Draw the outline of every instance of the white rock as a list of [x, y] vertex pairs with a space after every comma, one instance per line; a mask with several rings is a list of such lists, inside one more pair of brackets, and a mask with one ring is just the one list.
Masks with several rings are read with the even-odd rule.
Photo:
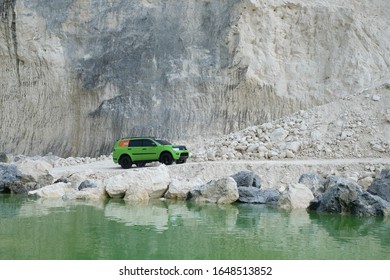
[[236, 201], [239, 197], [238, 191], [237, 184], [233, 178], [229, 177], [225, 177], [220, 179], [211, 181], [204, 185], [193, 188], [190, 192], [193, 200], [197, 202], [202, 202], [222, 204], [230, 204]]
[[66, 200], [66, 199], [73, 200], [102, 200], [108, 197], [104, 187], [100, 185], [101, 186], [99, 186], [95, 188], [86, 188], [79, 191], [75, 190], [76, 191], [66, 192], [62, 198]]
[[310, 136], [312, 141], [315, 141], [313, 142], [320, 140], [322, 136], [321, 132], [316, 129], [314, 129], [313, 131], [312, 129]]
[[278, 205], [280, 207], [284, 209], [305, 209], [309, 206], [310, 202], [314, 198], [313, 194], [310, 189], [303, 184], [290, 184], [287, 188], [282, 194], [279, 200]]
[[286, 145], [286, 149], [296, 153], [297, 152], [300, 150], [302, 144], [301, 143], [297, 141], [292, 141], [294, 142], [287, 142]]
[[375, 151], [382, 152], [385, 152], [386, 150], [386, 149], [382, 147], [383, 146], [378, 143], [374, 144], [370, 147]]
[[274, 127], [272, 123], [265, 123], [260, 126], [262, 129], [264, 131], [273, 129], [273, 127]]
[[[166, 191], [171, 180], [167, 167], [165, 165], [161, 165], [156, 168], [130, 169], [123, 173], [109, 178], [104, 181], [104, 185], [106, 186], [106, 190], [110, 197], [124, 197], [129, 189], [133, 188], [137, 189], [142, 188], [147, 191], [150, 198], [161, 198], [165, 191]], [[133, 193], [136, 191], [129, 191]]]
[[373, 95], [372, 98], [373, 101], [378, 101], [382, 98], [378, 95]]
[[55, 184], [49, 185], [33, 191], [28, 192], [28, 195], [35, 195], [39, 197], [46, 198], [62, 198], [66, 193], [70, 193], [75, 192], [77, 191], [71, 187], [73, 186], [69, 183], [65, 183], [61, 182]]
[[207, 154], [207, 159], [210, 161], [215, 161], [216, 160], [215, 153], [214, 151], [209, 151]]
[[362, 188], [366, 189], [371, 185], [374, 180], [374, 178], [370, 176], [368, 176], [363, 178], [359, 180], [358, 179], [358, 183]]
[[27, 181], [37, 182], [41, 186], [45, 186], [53, 183], [53, 177], [51, 173], [50, 173], [52, 169], [52, 165], [46, 161], [42, 160], [33, 160], [28, 158], [23, 160], [16, 163], [18, 170], [22, 173], [22, 177]]
[[141, 202], [145, 202], [149, 201], [150, 198], [147, 190], [142, 187], [143, 186], [137, 185], [135, 185], [127, 189], [124, 199], [125, 201], [130, 202], [134, 202], [138, 203]]
[[269, 135], [271, 141], [274, 142], [280, 142], [282, 141], [288, 136], [289, 132], [283, 128], [281, 127], [276, 129]]
[[288, 150], [286, 152], [286, 157], [289, 158], [294, 158], [295, 156], [295, 155], [292, 151]]
[[170, 199], [185, 200], [188, 192], [195, 186], [199, 186], [204, 184], [204, 182], [200, 179], [196, 178], [192, 180], [184, 180], [172, 179], [169, 185], [168, 191], [164, 194], [164, 198]]

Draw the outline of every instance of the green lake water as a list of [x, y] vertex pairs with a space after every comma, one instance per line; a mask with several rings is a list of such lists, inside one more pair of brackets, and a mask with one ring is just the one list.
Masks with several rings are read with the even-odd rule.
[[223, 206], [208, 204], [202, 205], [190, 203], [159, 200], [137, 205], [126, 204], [121, 200], [112, 200], [97, 202], [65, 201], [52, 199], [32, 199], [24, 196], [0, 195], [0, 259], [7, 260], [90, 260], [119, 260], [123, 259], [152, 260], [164, 259], [173, 260], [204, 260], [257, 259], [286, 260], [357, 259], [390, 260], [390, 219], [377, 217], [360, 217], [333, 215], [320, 215], [303, 211], [286, 212], [276, 208], [261, 205], [238, 204]]

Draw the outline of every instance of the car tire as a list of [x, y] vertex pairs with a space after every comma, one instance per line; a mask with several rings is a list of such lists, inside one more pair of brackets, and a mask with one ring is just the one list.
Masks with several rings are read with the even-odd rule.
[[172, 155], [168, 152], [165, 152], [161, 154], [160, 158], [160, 162], [166, 165], [171, 165], [173, 163], [173, 159]]
[[120, 164], [123, 169], [127, 169], [131, 168], [131, 167], [133, 163], [130, 157], [126, 155], [123, 155], [120, 159]]

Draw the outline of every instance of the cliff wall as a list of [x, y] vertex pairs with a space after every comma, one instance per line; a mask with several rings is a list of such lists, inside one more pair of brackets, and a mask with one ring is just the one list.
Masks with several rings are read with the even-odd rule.
[[110, 0], [0, 0], [0, 150], [10, 153], [39, 154], [53, 153], [62, 156], [93, 156], [110, 153], [114, 140], [127, 135], [153, 135], [172, 139], [193, 139], [210, 135], [220, 135], [281, 117], [303, 108], [309, 108], [357, 92], [377, 86], [390, 80], [390, 3], [386, 0], [360, 1], [282, 0], [193, 0], [187, 1], [165, 0]]

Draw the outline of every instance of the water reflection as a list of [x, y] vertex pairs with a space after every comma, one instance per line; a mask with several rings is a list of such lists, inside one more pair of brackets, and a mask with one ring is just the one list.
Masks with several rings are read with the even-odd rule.
[[243, 204], [223, 205], [190, 203], [181, 201], [155, 200], [145, 204], [130, 204], [122, 200], [92, 201], [67, 201], [52, 199], [32, 199], [27, 197], [3, 195], [0, 199], [0, 258], [11, 259], [203, 259], [388, 259], [390, 255], [390, 224], [388, 219], [317, 214], [304, 211], [285, 211], [271, 206]]
[[[327, 233], [336, 240], [342, 242], [353, 242], [364, 236], [369, 236], [373, 237], [373, 242], [379, 242], [385, 248], [390, 247], [390, 221], [389, 217], [362, 217], [338, 215], [332, 214], [310, 213], [310, 218], [311, 222], [326, 230]], [[367, 238], [364, 242], [368, 242]]]
[[17, 196], [12, 196], [8, 194], [0, 194], [0, 218], [9, 218], [14, 217], [19, 215], [20, 209], [24, 203], [24, 200]]

